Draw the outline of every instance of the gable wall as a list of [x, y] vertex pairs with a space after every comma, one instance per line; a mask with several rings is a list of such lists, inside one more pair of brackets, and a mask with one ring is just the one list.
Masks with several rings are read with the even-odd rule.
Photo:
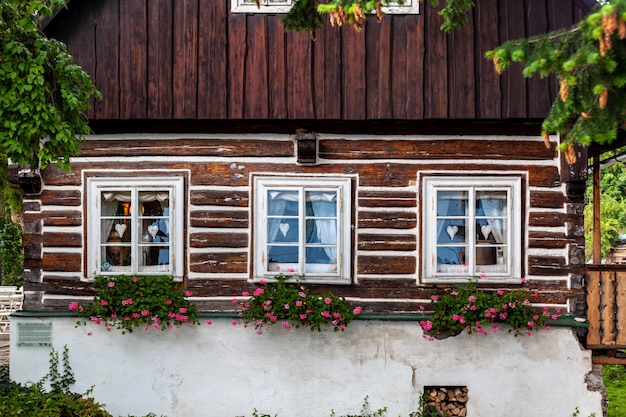
[[546, 0], [480, 0], [465, 28], [448, 36], [439, 30], [441, 21], [434, 8], [423, 4], [419, 15], [388, 15], [380, 25], [371, 19], [361, 33], [349, 27], [324, 29], [317, 33], [313, 43], [308, 34], [285, 33], [279, 15], [230, 13], [230, 0], [174, 0], [154, 2], [139, 0], [75, 0], [47, 28], [48, 34], [66, 42], [77, 63], [90, 74], [103, 95], [89, 115], [91, 120], [166, 119], [213, 120], [279, 120], [291, 119], [344, 120], [503, 119], [544, 117], [557, 89], [552, 80], [535, 78], [525, 81], [518, 66], [498, 76], [483, 53], [505, 41], [569, 26], [585, 12], [578, 1]]

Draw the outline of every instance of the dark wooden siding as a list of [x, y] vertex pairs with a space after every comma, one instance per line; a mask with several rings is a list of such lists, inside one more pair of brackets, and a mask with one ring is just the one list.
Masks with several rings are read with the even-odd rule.
[[66, 42], [77, 63], [90, 73], [104, 97], [96, 103], [89, 115], [92, 120], [164, 120], [221, 120], [225, 119], [276, 120], [280, 119], [347, 120], [499, 119], [544, 117], [557, 88], [550, 79], [523, 79], [519, 66], [498, 77], [484, 55], [485, 51], [509, 39], [523, 37], [570, 25], [587, 10], [576, 1], [554, 0], [481, 0], [470, 14], [470, 24], [449, 36], [438, 30], [441, 22], [436, 10], [424, 3], [419, 15], [387, 15], [380, 25], [371, 19], [361, 33], [348, 27], [319, 30], [315, 43], [308, 34], [285, 33], [279, 15], [230, 13], [230, 0], [74, 0], [47, 28], [48, 34]]

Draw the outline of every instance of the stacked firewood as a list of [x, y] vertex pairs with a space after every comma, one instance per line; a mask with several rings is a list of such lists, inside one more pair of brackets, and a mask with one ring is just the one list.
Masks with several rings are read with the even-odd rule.
[[439, 412], [441, 416], [467, 416], [467, 409], [466, 404], [468, 400], [468, 387], [430, 387], [426, 389], [425, 407], [433, 407]]

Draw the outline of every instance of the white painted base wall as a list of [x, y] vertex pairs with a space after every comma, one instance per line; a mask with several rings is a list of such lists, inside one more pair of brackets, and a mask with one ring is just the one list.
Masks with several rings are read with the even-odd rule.
[[571, 329], [561, 328], [517, 338], [503, 332], [486, 336], [464, 334], [447, 340], [428, 342], [416, 321], [353, 321], [344, 333], [312, 333], [305, 329], [286, 331], [280, 325], [258, 336], [252, 328], [231, 325], [231, 319], [214, 319], [212, 324], [162, 331], [152, 329], [123, 335], [119, 332], [107, 333], [102, 326], [75, 327], [73, 318], [47, 318], [11, 317], [11, 377], [18, 382], [39, 381], [48, 371], [50, 347], [18, 347], [17, 322], [53, 322], [52, 336], [53, 346], [61, 355], [64, 345], [69, 346], [69, 359], [77, 380], [74, 391], [82, 393], [94, 385], [93, 396], [115, 416], [142, 416], [150, 412], [171, 417], [226, 417], [251, 416], [254, 409], [277, 417], [328, 417], [333, 409], [337, 416], [360, 413], [364, 397], [368, 396], [372, 411], [387, 406], [387, 417], [407, 416], [416, 409], [423, 386], [468, 386], [468, 417], [571, 417], [577, 406], [581, 417], [602, 416], [600, 392], [587, 391], [585, 376], [591, 369], [590, 352], [582, 350]]

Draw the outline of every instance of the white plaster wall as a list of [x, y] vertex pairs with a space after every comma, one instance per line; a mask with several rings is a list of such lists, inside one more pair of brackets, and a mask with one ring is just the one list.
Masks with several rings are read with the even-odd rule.
[[68, 345], [70, 362], [77, 380], [74, 391], [83, 392], [94, 385], [93, 396], [115, 416], [144, 415], [150, 412], [171, 417], [226, 417], [251, 416], [254, 409], [280, 417], [328, 417], [333, 409], [337, 416], [358, 413], [367, 394], [372, 411], [387, 406], [387, 417], [407, 416], [416, 409], [423, 386], [461, 385], [469, 388], [468, 417], [571, 417], [577, 406], [581, 416], [602, 415], [600, 393], [587, 391], [585, 376], [591, 369], [591, 353], [582, 350], [571, 330], [562, 328], [516, 338], [504, 332], [483, 336], [465, 334], [442, 341], [426, 341], [416, 321], [353, 321], [344, 333], [312, 333], [304, 329], [286, 331], [278, 326], [258, 336], [253, 329], [232, 325], [230, 319], [213, 320], [213, 324], [175, 329], [163, 332], [151, 329], [123, 335], [118, 332], [107, 333], [101, 326], [74, 327], [75, 320], [70, 318], [39, 319], [13, 316], [11, 327], [11, 377], [18, 382], [37, 381], [48, 372], [49, 347], [17, 347], [17, 322], [53, 321], [53, 346], [60, 353]]

